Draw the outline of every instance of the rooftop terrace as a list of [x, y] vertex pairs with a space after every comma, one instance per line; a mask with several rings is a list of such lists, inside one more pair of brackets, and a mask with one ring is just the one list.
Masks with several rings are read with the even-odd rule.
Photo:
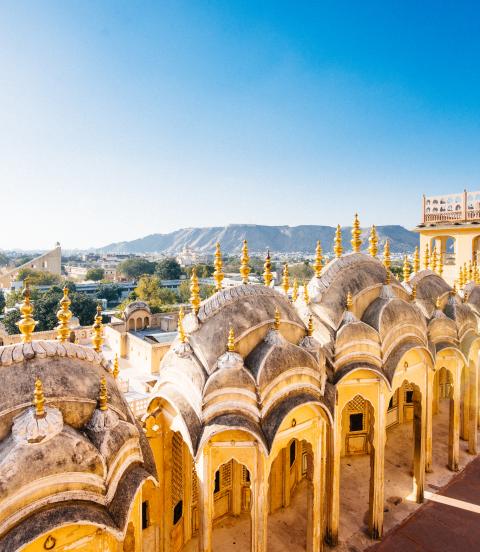
[[429, 224], [452, 224], [475, 222], [480, 222], [480, 191], [469, 192], [465, 190], [463, 192], [452, 194], [427, 197], [423, 195], [422, 225]]

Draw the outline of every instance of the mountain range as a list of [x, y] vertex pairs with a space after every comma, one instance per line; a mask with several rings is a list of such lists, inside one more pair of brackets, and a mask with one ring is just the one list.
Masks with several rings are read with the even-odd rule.
[[[138, 239], [110, 244], [96, 250], [100, 253], [154, 253], [175, 254], [180, 252], [185, 246], [189, 246], [199, 253], [210, 254], [214, 252], [216, 241], [220, 242], [223, 254], [239, 254], [244, 239], [248, 240], [250, 252], [260, 252], [269, 249], [273, 252], [280, 253], [300, 252], [313, 254], [317, 240], [320, 240], [325, 253], [332, 252], [335, 228], [330, 226], [313, 225], [289, 226], [270, 226], [250, 224], [231, 224], [223, 227], [189, 228], [180, 229], [166, 234], [154, 234]], [[411, 253], [419, 243], [419, 235], [399, 225], [377, 226], [380, 248], [389, 238], [392, 253]], [[344, 251], [351, 250], [351, 227], [342, 227], [342, 238]], [[361, 230], [365, 250], [368, 246], [369, 227]]]

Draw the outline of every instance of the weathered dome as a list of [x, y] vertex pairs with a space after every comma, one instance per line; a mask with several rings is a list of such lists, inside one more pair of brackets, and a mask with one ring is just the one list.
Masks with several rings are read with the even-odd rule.
[[134, 301], [136, 302], [129, 303], [126, 307], [123, 313], [124, 319], [127, 320], [131, 315], [137, 311], [145, 311], [149, 314], [151, 314], [151, 312], [150, 308], [148, 304], [142, 301]]

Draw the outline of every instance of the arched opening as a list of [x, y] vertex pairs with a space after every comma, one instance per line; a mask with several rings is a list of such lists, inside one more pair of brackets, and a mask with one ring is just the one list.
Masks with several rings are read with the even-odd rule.
[[[385, 472], [384, 476], [385, 484], [384, 492], [385, 500], [385, 512], [394, 511], [395, 507], [407, 501], [423, 501], [424, 472], [424, 455], [422, 439], [422, 396], [419, 387], [405, 380], [401, 385], [394, 390], [390, 397], [387, 409], [387, 420], [385, 454]], [[413, 493], [412, 490], [412, 476], [413, 478]]]
[[141, 509], [141, 521], [140, 519], [142, 534], [142, 550], [158, 550], [160, 546], [159, 539], [159, 530], [161, 522], [158, 489], [151, 480], [147, 480], [142, 486]]
[[135, 330], [135, 320], [134, 318], [130, 318], [128, 322], [128, 330], [131, 331]]
[[440, 472], [446, 467], [454, 470], [458, 469], [457, 462], [454, 457], [456, 452], [453, 449], [456, 445], [458, 438], [455, 434], [454, 419], [454, 411], [455, 407], [454, 400], [454, 378], [452, 372], [444, 366], [441, 366], [435, 373], [433, 385], [432, 424], [432, 471], [436, 473]]
[[444, 236], [437, 236], [430, 239], [429, 246], [430, 252], [435, 248], [437, 252], [437, 256], [441, 256], [443, 262], [443, 266], [451, 266], [455, 265], [456, 249], [456, 242], [455, 238], [451, 236], [446, 235]]
[[373, 408], [370, 402], [361, 395], [357, 395], [345, 405], [341, 413], [342, 434], [340, 480], [340, 512], [339, 535], [341, 540], [359, 531], [367, 534], [370, 529], [369, 525], [371, 518], [371, 494], [373, 489], [374, 479], [373, 471], [374, 467], [374, 456], [373, 437], [375, 421]]
[[135, 321], [135, 327], [136, 331], [138, 331], [142, 329], [142, 319], [141, 317], [137, 317]]
[[148, 327], [149, 327], [149, 319], [146, 315], [146, 317], [144, 317], [144, 320], [143, 325], [144, 329]]
[[[306, 441], [293, 438], [285, 447], [280, 450], [271, 465], [269, 477], [268, 509], [269, 513], [267, 526], [268, 530], [268, 552], [275, 552], [290, 543], [296, 551], [308, 550], [307, 543], [311, 540], [309, 533], [312, 529], [312, 505], [314, 471], [313, 452], [311, 444]], [[320, 478], [320, 473], [314, 475]]]

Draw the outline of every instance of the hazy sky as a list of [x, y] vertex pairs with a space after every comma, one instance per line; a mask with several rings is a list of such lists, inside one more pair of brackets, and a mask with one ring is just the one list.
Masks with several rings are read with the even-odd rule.
[[356, 209], [363, 223], [416, 225], [420, 218], [420, 195], [480, 189], [480, 6], [474, 2], [375, 2], [230, 0], [80, 1], [0, 1], [0, 248], [48, 248], [58, 240], [67, 248], [97, 246], [188, 226], [206, 226], [233, 223], [288, 224], [349, 224]]

